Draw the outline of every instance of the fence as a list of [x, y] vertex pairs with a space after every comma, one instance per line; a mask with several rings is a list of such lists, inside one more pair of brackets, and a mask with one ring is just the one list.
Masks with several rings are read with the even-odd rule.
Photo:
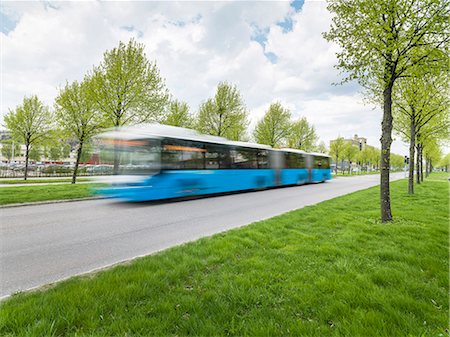
[[[42, 166], [32, 165], [28, 167], [28, 177], [69, 177], [73, 175], [73, 167], [61, 166], [54, 165]], [[109, 175], [113, 174], [113, 170], [112, 166], [97, 165], [95, 166], [80, 166], [78, 169], [77, 176], [90, 176]], [[24, 166], [2, 166], [0, 169], [0, 178], [24, 178]]]

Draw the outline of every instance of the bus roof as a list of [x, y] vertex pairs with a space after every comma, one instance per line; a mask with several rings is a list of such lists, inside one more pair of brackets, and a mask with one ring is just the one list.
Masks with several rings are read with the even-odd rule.
[[231, 141], [225, 138], [221, 137], [202, 134], [194, 130], [179, 127], [156, 124], [143, 124], [143, 125], [115, 128], [101, 134], [97, 137], [104, 138], [110, 138], [131, 140], [134, 139], [151, 138], [155, 139], [172, 138], [195, 141], [227, 145], [232, 146], [265, 149], [272, 149], [270, 146], [261, 144], [237, 141]]

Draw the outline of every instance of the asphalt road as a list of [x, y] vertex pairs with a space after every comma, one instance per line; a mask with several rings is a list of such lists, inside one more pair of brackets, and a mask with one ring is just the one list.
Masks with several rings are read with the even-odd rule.
[[[110, 200], [96, 200], [6, 208], [0, 209], [1, 222], [0, 227], [0, 297], [4, 297], [18, 291], [25, 290], [57, 281], [75, 275], [84, 273], [139, 256], [146, 255], [179, 244], [277, 215], [288, 211], [380, 184], [378, 174], [356, 177], [342, 177], [322, 184], [283, 188], [183, 201], [134, 204], [123, 204]], [[391, 174], [391, 180], [403, 178], [403, 173]]]

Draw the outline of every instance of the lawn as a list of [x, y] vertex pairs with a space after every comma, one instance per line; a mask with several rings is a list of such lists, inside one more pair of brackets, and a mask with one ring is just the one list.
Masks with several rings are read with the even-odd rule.
[[[58, 183], [65, 182], [70, 183], [72, 180], [71, 176], [70, 178], [60, 178], [48, 179], [42, 178], [44, 179], [38, 179], [40, 178], [34, 179], [35, 178], [24, 180], [23, 178], [21, 179], [0, 179], [0, 184], [23, 184], [44, 183]], [[77, 178], [77, 182], [84, 182], [92, 180], [89, 178]]]
[[433, 172], [433, 173], [429, 175], [429, 177], [424, 178], [427, 180], [446, 181], [448, 182], [450, 178], [450, 173], [448, 172]]
[[0, 188], [0, 205], [3, 205], [19, 203], [43, 201], [72, 199], [83, 198], [92, 196], [92, 191], [94, 187], [102, 186], [99, 184], [74, 184], [76, 185], [68, 184], [45, 185], [33, 186], [31, 183], [30, 186], [17, 186]]
[[379, 223], [379, 190], [374, 188], [355, 193], [177, 247], [94, 274], [70, 279], [40, 291], [18, 294], [3, 302], [0, 311], [0, 335], [5, 336], [257, 336], [444, 336], [448, 327], [449, 254], [448, 243], [449, 203], [448, 184], [429, 180], [417, 187], [415, 196], [406, 195], [407, 182], [403, 180], [392, 184], [394, 223], [384, 224]]

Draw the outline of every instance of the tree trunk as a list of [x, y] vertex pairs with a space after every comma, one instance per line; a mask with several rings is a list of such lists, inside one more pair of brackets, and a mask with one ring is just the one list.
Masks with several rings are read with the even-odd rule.
[[28, 170], [29, 154], [29, 145], [27, 142], [26, 147], [26, 156], [24, 175], [24, 180], [27, 180], [28, 174]]
[[392, 91], [393, 83], [391, 79], [391, 83], [388, 84], [383, 93], [384, 101], [382, 126], [381, 145], [381, 157], [380, 166], [381, 170], [380, 179], [380, 197], [381, 221], [385, 223], [392, 220], [392, 216], [390, 200], [390, 149], [392, 142], [392, 130], [393, 126], [392, 107]]
[[413, 117], [411, 120], [410, 133], [410, 140], [409, 155], [410, 159], [409, 166], [408, 189], [408, 194], [414, 194], [414, 165], [415, 145], [415, 125]]
[[420, 160], [419, 147], [417, 144], [416, 149], [416, 183], [419, 184], [420, 184], [420, 166], [419, 162]]
[[77, 173], [79, 165], [79, 163], [81, 158], [83, 143], [83, 141], [81, 140], [78, 147], [77, 152], [77, 154], [76, 161], [72, 178], [72, 184], [74, 184], [76, 183]]
[[419, 147], [420, 151], [419, 149], [420, 157], [420, 179], [422, 183], [424, 178], [423, 171], [423, 147], [421, 144]]

